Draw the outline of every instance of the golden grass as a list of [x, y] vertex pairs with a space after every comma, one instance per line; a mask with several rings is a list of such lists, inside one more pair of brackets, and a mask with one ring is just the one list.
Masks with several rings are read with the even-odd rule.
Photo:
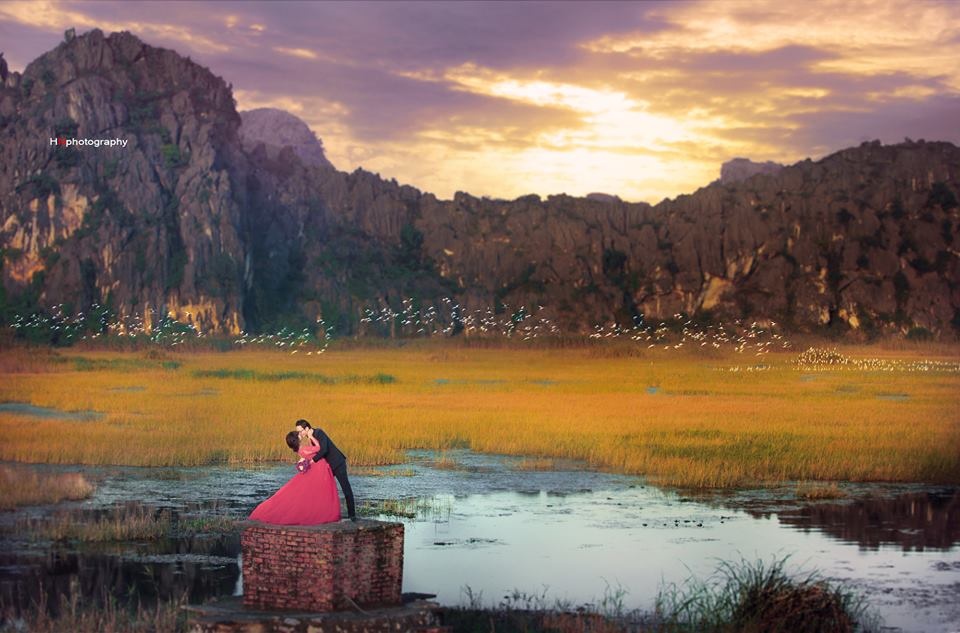
[[56, 503], [65, 500], [78, 500], [88, 498], [96, 488], [80, 473], [41, 474], [25, 468], [2, 466], [0, 470], [0, 510], [12, 509], [20, 506]]
[[[867, 480], [960, 483], [960, 374], [953, 372], [890, 371], [854, 369], [810, 373], [796, 367], [797, 352], [767, 354], [761, 359], [735, 354], [654, 351], [603, 355], [592, 349], [447, 348], [423, 345], [415, 348], [346, 350], [310, 357], [266, 351], [170, 353], [172, 360], [147, 362], [142, 353], [82, 352], [83, 360], [57, 364], [58, 371], [0, 373], [0, 401], [18, 401], [63, 410], [104, 412], [103, 419], [78, 421], [35, 418], [0, 411], [0, 459], [30, 462], [188, 466], [215, 463], [241, 464], [294, 459], [282, 438], [299, 417], [327, 430], [355, 467], [401, 463], [407, 449], [425, 449], [442, 451], [463, 446], [482, 452], [584, 461], [592, 468], [649, 476], [660, 484], [699, 487], [737, 486], [761, 482]], [[846, 346], [842, 354], [857, 358], [960, 360], [960, 346], [940, 346], [898, 350]]]

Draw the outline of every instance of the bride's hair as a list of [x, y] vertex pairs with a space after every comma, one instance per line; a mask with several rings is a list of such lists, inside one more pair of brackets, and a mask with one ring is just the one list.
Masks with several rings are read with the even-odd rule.
[[298, 452], [300, 446], [300, 442], [299, 435], [296, 431], [290, 431], [286, 436], [286, 443], [294, 452]]

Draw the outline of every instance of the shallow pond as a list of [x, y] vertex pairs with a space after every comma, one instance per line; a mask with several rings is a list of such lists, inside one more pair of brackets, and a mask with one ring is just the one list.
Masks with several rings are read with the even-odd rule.
[[[640, 479], [581, 470], [517, 471], [521, 459], [450, 450], [437, 469], [433, 453], [411, 453], [410, 464], [378, 470], [400, 476], [351, 476], [358, 500], [419, 498], [417, 519], [400, 519], [405, 525], [404, 591], [436, 594], [442, 604], [466, 603], [470, 592], [492, 606], [516, 589], [528, 595], [583, 604], [621, 595], [624, 607], [650, 609], [662, 584], [709, 576], [719, 561], [768, 560], [789, 556], [788, 569], [814, 572], [860, 591], [890, 630], [945, 633], [957, 630], [960, 619], [960, 489], [910, 485], [844, 485], [845, 500], [808, 502], [796, 498], [795, 487], [699, 493], [692, 496], [648, 486]], [[44, 515], [49, 507], [0, 514], [8, 529], [0, 548], [0, 599], [5, 600], [47, 577], [91, 586], [93, 578], [118, 592], [123, 585], [147, 596], [189, 594], [192, 600], [235, 592], [242, 584], [235, 561], [239, 548], [234, 537], [191, 538], [77, 551], [60, 549], [8, 531], [13, 516]], [[291, 465], [252, 470], [217, 467], [182, 469], [85, 468], [99, 484], [94, 497], [84, 502], [59, 506], [98, 509], [133, 500], [187, 514], [226, 513], [243, 516], [293, 474]], [[65, 467], [38, 466], [42, 469], [61, 470]]]

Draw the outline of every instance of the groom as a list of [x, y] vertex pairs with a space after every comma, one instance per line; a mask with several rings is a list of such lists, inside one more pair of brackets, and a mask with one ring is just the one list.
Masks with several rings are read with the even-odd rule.
[[330, 466], [332, 471], [340, 486], [346, 501], [348, 516], [351, 521], [356, 521], [354, 498], [347, 474], [346, 459], [344, 455], [321, 429], [313, 429], [308, 421], [301, 419], [295, 422], [296, 431], [302, 436], [311, 433], [318, 442], [320, 447], [319, 452], [313, 457], [314, 463], [325, 458]]

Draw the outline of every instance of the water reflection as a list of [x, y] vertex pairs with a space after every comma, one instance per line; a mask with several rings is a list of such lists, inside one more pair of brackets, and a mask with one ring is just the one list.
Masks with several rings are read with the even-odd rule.
[[213, 597], [231, 594], [241, 574], [237, 563], [240, 547], [238, 534], [197, 535], [141, 541], [104, 543], [34, 542], [22, 534], [8, 534], [0, 544], [0, 612], [45, 609], [54, 614], [72, 599], [84, 605], [102, 605], [111, 600], [121, 603], [152, 605], [158, 600], [187, 599], [192, 602], [201, 602]]
[[[580, 470], [526, 471], [514, 468], [522, 459], [449, 450], [445, 455], [457, 468], [435, 468], [436, 453], [412, 453], [403, 477], [350, 475], [358, 500], [414, 498], [420, 517], [406, 523], [404, 591], [438, 594], [442, 604], [459, 604], [466, 586], [493, 604], [512, 589], [539, 593], [548, 585], [550, 598], [567, 599], [577, 604], [598, 600], [607, 589], [626, 589], [625, 607], [650, 609], [663, 582], [681, 582], [692, 573], [704, 577], [714, 570], [719, 560], [790, 558], [802, 571], [818, 570], [828, 578], [861, 592], [893, 628], [928, 633], [953, 631], [960, 620], [960, 505], [958, 488], [928, 488], [921, 486], [849, 485], [850, 501], [809, 503], [796, 499], [795, 486], [684, 496], [647, 485], [639, 478]], [[132, 596], [145, 600], [184, 594], [193, 602], [233, 593], [240, 584], [237, 540], [199, 537], [85, 548], [29, 544], [9, 536], [13, 515], [48, 516], [50, 507], [0, 513], [0, 532], [6, 527], [8, 539], [0, 542], [0, 605], [21, 603], [41, 585], [54, 601], [74, 588], [94, 600]], [[180, 513], [243, 516], [293, 475], [290, 463], [258, 469], [219, 467], [160, 469], [36, 466], [37, 470], [82, 470], [98, 483], [94, 498], [76, 505], [92, 511], [136, 499]]]
[[856, 544], [865, 549], [877, 549], [884, 545], [897, 545], [904, 551], [923, 551], [927, 549], [948, 550], [960, 542], [960, 490], [943, 489], [885, 498], [876, 497], [840, 503], [820, 503], [777, 515], [780, 523], [804, 530], [816, 530], [845, 543]]

